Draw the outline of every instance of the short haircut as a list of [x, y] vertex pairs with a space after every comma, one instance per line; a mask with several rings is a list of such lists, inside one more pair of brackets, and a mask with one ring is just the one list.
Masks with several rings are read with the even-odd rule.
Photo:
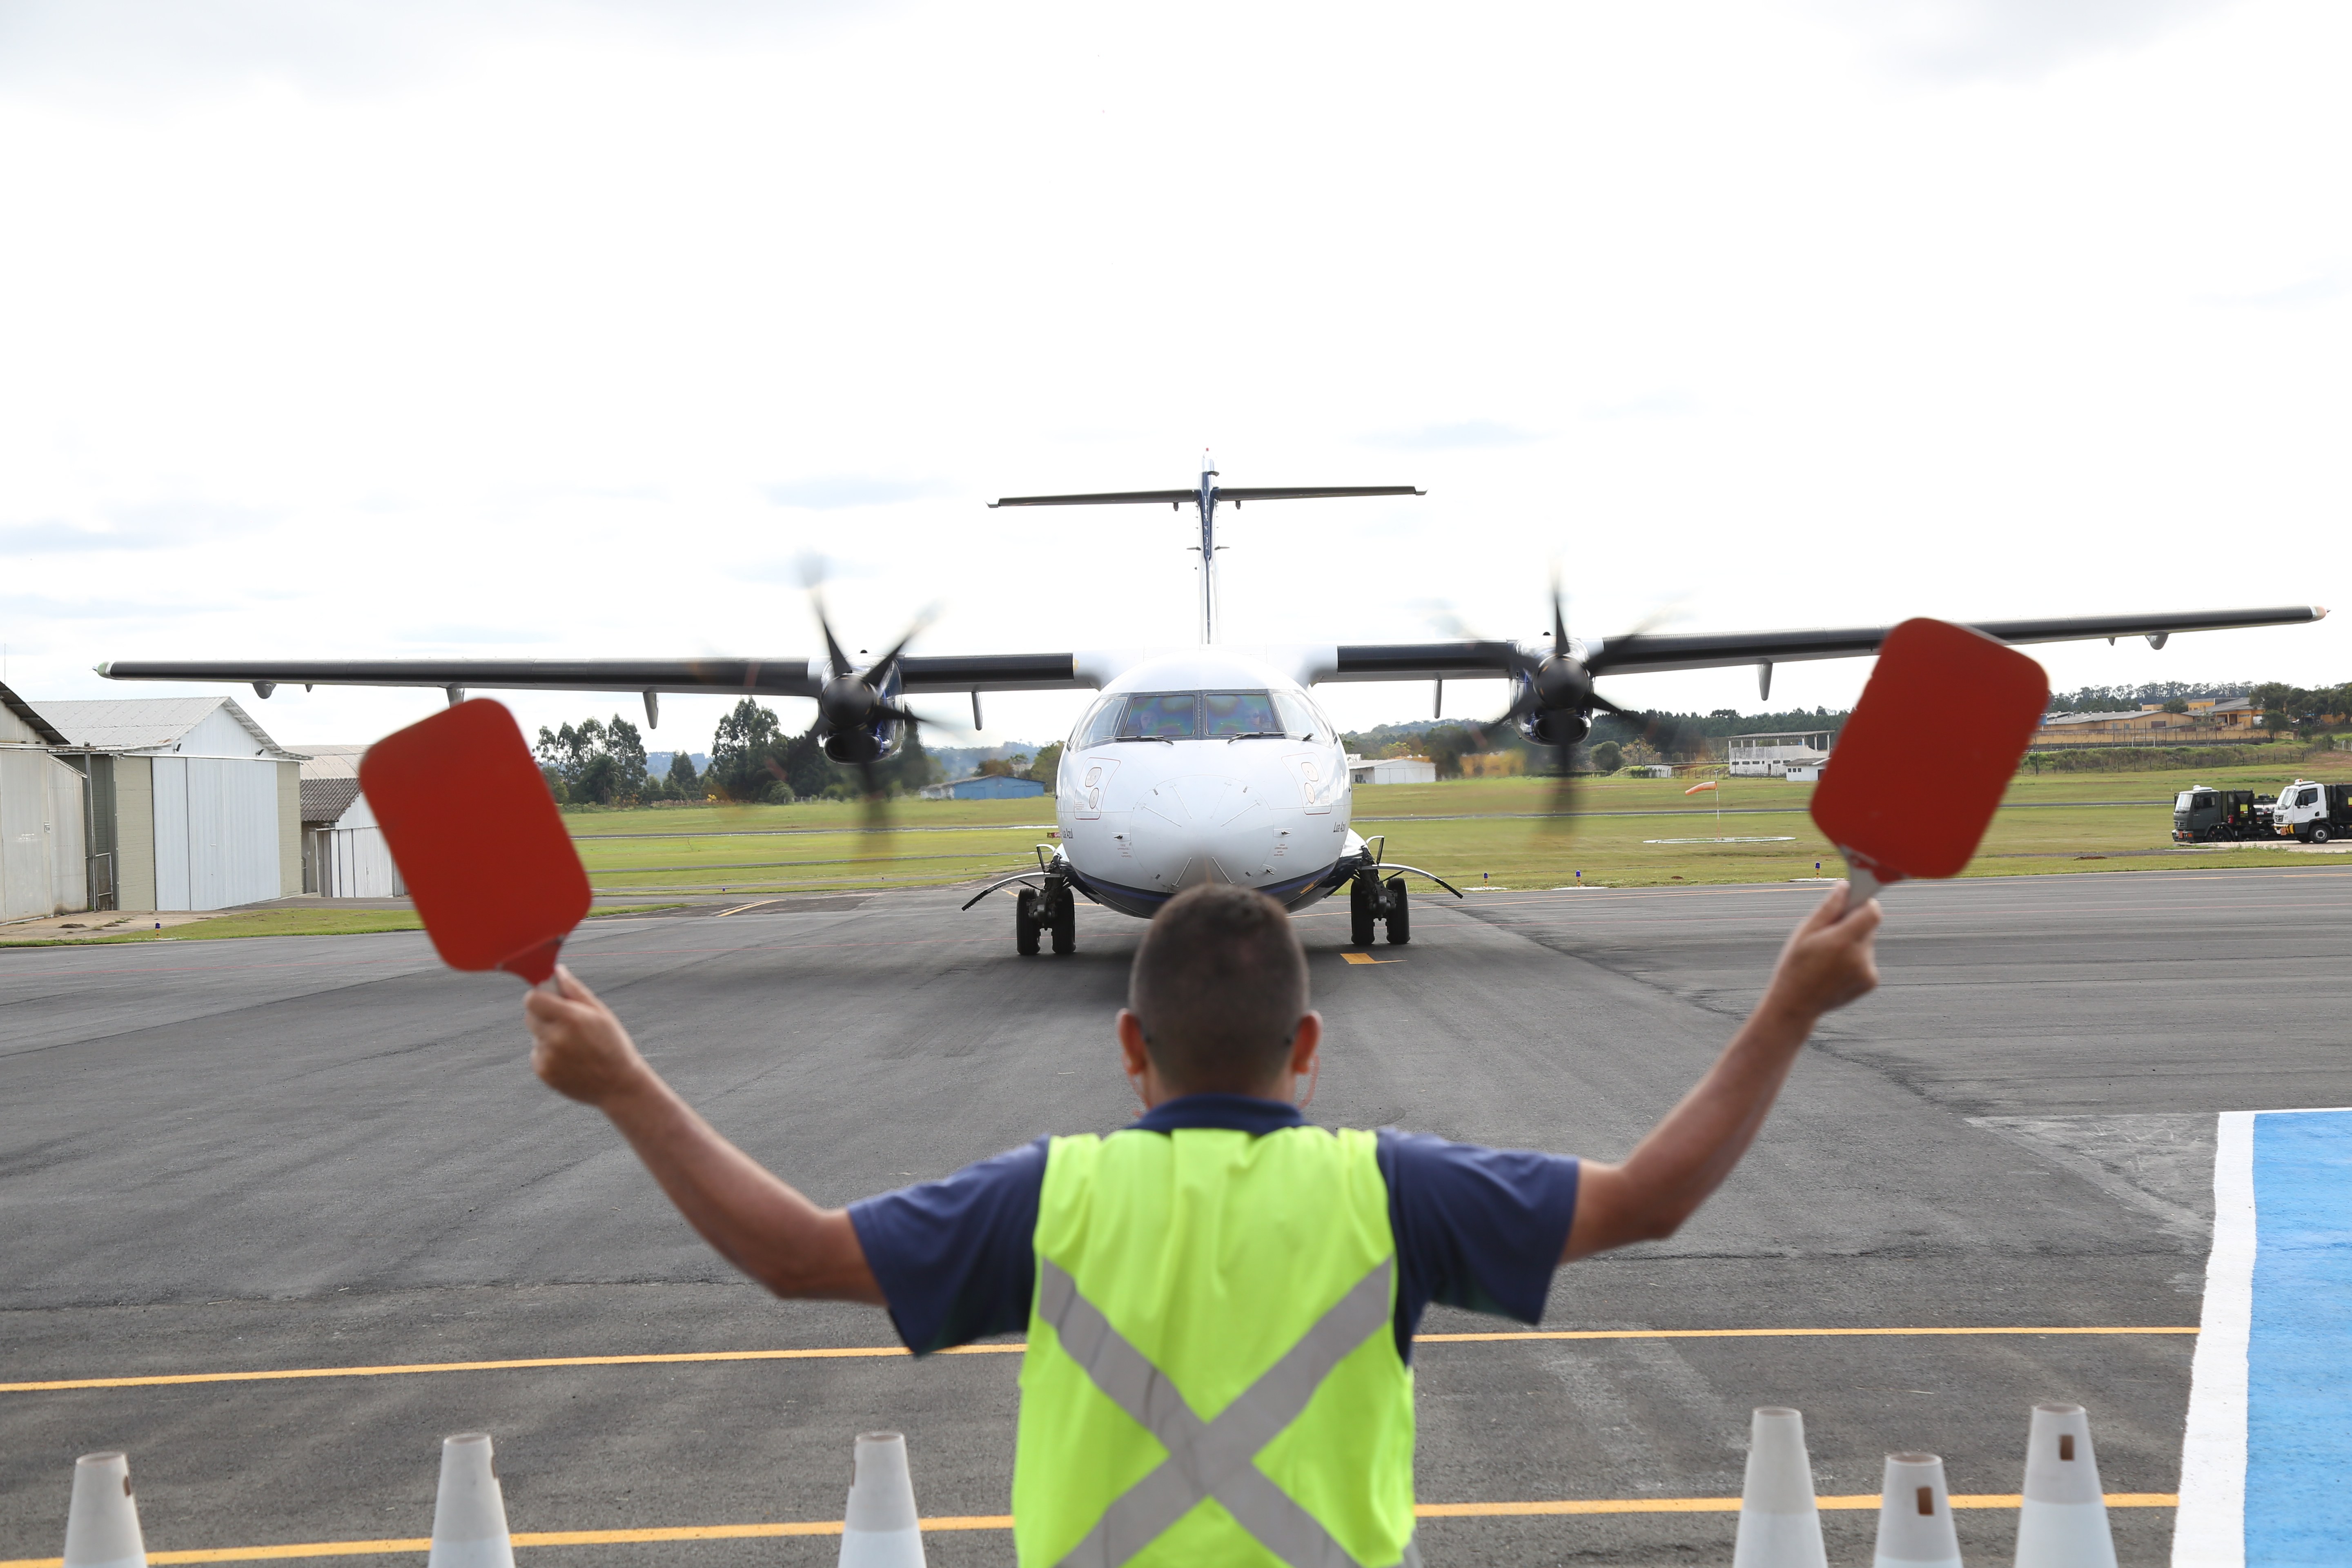
[[1172, 1087], [1190, 1091], [1248, 1091], [1279, 1073], [1309, 996], [1305, 953], [1286, 910], [1262, 893], [1227, 883], [1194, 887], [1170, 900], [1153, 919], [1136, 954], [1130, 974], [1129, 1005], [1142, 1026], [1151, 1060]]

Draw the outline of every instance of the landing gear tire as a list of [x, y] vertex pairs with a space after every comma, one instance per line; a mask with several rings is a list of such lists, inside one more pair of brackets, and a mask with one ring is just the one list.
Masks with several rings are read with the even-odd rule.
[[1350, 914], [1350, 943], [1357, 947], [1370, 947], [1375, 940], [1375, 919], [1371, 879], [1360, 874], [1351, 879], [1349, 898]]
[[2329, 843], [2331, 836], [2329, 828], [2324, 824], [2315, 824], [2309, 832], [2309, 842], [2318, 846]]
[[1392, 945], [1403, 945], [1410, 942], [1410, 907], [1405, 885], [1401, 876], [1390, 879], [1386, 885], [1389, 909], [1386, 918], [1388, 942]]
[[1067, 954], [1076, 951], [1075, 894], [1066, 887], [1059, 890], [1055, 903], [1050, 925], [1052, 951], [1057, 954]]
[[1040, 952], [1040, 923], [1036, 915], [1035, 901], [1038, 895], [1033, 890], [1024, 889], [1016, 897], [1015, 925], [1016, 952], [1022, 956], [1034, 956]]

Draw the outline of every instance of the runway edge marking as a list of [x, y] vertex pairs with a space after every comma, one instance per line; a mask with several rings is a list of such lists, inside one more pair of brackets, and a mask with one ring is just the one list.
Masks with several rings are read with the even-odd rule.
[[[1738, 1497], [1538, 1500], [1415, 1505], [1416, 1518], [1427, 1519], [1717, 1512], [1738, 1513], [1742, 1504]], [[596, 1531], [513, 1532], [510, 1542], [519, 1548], [841, 1535], [845, 1526], [840, 1520]], [[430, 1537], [329, 1542], [146, 1552], [150, 1564], [226, 1563], [338, 1556], [401, 1554], [429, 1551]], [[1011, 1515], [933, 1517], [919, 1521], [925, 1531], [1011, 1531]], [[1950, 1495], [1948, 1504], [1955, 1510], [2020, 1508], [2023, 1500], [2017, 1494]], [[2105, 1500], [2108, 1509], [2176, 1507], [2174, 1494], [2109, 1493]], [[1879, 1493], [1817, 1497], [1817, 1507], [1831, 1510], [1878, 1510]], [[62, 1568], [62, 1557], [0, 1560], [0, 1568]]]
[[[487, 1371], [782, 1360], [906, 1358], [911, 1353], [900, 1345], [772, 1350], [669, 1352], [185, 1373], [0, 1383], [0, 1393], [29, 1393], [343, 1377], [367, 1377]], [[1415, 1343], [1756, 1338], [2197, 1335], [2196, 1326], [1966, 1326], [1658, 1330], [1517, 1331], [1420, 1334]], [[1025, 1342], [959, 1346], [935, 1352], [943, 1356], [1024, 1353]]]

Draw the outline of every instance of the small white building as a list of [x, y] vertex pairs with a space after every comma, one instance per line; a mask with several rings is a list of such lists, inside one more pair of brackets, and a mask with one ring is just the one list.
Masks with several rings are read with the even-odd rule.
[[298, 755], [277, 745], [233, 699], [223, 696], [41, 701], [34, 706], [88, 765], [89, 837], [93, 866], [102, 853], [111, 866], [115, 909], [211, 910], [288, 896], [301, 887]]
[[81, 770], [52, 754], [52, 749], [67, 744], [65, 737], [31, 705], [4, 686], [0, 686], [0, 920], [34, 919], [90, 908], [85, 816], [85, 779]]
[[1418, 756], [1367, 759], [1350, 752], [1346, 759], [1350, 784], [1356, 785], [1406, 784], [1433, 784], [1436, 779], [1435, 765], [1430, 759]]
[[1728, 742], [1729, 772], [1736, 776], [1789, 777], [1796, 770], [1815, 777], [1829, 757], [1832, 731], [1825, 728], [1812, 731], [1760, 733], [1731, 736]]
[[357, 769], [365, 746], [310, 746], [301, 767], [302, 890], [331, 898], [404, 896], [406, 890], [383, 835], [361, 788]]

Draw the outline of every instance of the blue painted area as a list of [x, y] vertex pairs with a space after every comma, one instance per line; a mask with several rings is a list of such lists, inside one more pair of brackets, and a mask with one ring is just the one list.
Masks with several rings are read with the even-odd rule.
[[1040, 796], [1047, 793], [1045, 784], [1035, 780], [993, 775], [981, 775], [956, 782], [950, 786], [952, 798], [961, 800], [1023, 798]]
[[2352, 1558], [2352, 1111], [2262, 1113], [2252, 1122], [2252, 1158], [2257, 1233], [2248, 1353], [2247, 1447], [2244, 1526], [2248, 1568], [2344, 1563]]

